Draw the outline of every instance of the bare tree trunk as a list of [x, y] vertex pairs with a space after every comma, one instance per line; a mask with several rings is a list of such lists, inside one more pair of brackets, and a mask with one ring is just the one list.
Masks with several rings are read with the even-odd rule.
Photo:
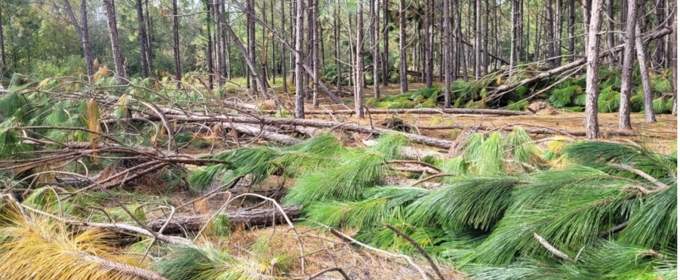
[[[255, 51], [256, 53], [255, 46], [256, 42], [255, 41], [255, 24], [253, 18], [255, 15], [255, 11], [254, 7], [253, 0], [246, 0], [246, 11], [247, 9], [246, 17], [247, 39], [247, 55], [249, 60], [255, 63], [256, 59], [255, 58]], [[251, 74], [247, 74], [248, 88], [254, 88], [254, 83], [253, 78]], [[297, 0], [302, 1], [304, 0]]]
[[380, 98], [380, 94], [379, 71], [378, 72], [379, 67], [378, 60], [380, 56], [379, 52], [378, 39], [377, 37], [379, 33], [379, 22], [376, 11], [376, 7], [380, 1], [372, 0], [370, 1], [371, 27], [371, 39], [370, 45], [372, 50], [373, 60], [373, 94], [376, 99]]
[[364, 115], [363, 110], [363, 74], [363, 31], [363, 1], [359, 0], [357, 8], [356, 43], [356, 53], [355, 57], [356, 61], [356, 70], [354, 99], [356, 116], [362, 119]]
[[3, 17], [2, 18], [2, 13], [3, 9], [1, 4], [0, 6], [0, 81], [3, 77], [5, 72], [6, 63], [6, 59], [4, 43], [4, 30], [2, 21]]
[[211, 16], [212, 12], [210, 1], [213, 0], [204, 0], [206, 7], [206, 18], [207, 36], [208, 40], [207, 44], [206, 57], [208, 76], [208, 84], [209, 90], [213, 90], [213, 79], [215, 75], [214, 71], [213, 60], [213, 44], [211, 28], [212, 22]]
[[[615, 24], [613, 20], [614, 16], [614, 5], [613, 0], [606, 0], [606, 4], [607, 21], [606, 19], [607, 25], [607, 35], [606, 33], [607, 48], [610, 49], [615, 46], [614, 38]], [[607, 61], [610, 67], [614, 67], [616, 62], [616, 56], [608, 56]]]
[[517, 54], [517, 50], [516, 41], [518, 37], [517, 34], [518, 30], [519, 10], [519, 4], [518, 0], [511, 0], [511, 30], [510, 55], [509, 76], [512, 77], [513, 68], [515, 64]]
[[175, 77], [176, 83], [178, 90], [181, 86], [181, 79], [182, 79], [180, 55], [179, 32], [179, 18], [177, 0], [172, 0], [173, 18], [173, 50], [175, 66]]
[[215, 32], [216, 55], [217, 63], [217, 74], [218, 86], [223, 87], [225, 83], [224, 75], [225, 63], [224, 52], [225, 46], [223, 38], [224, 38], [225, 30], [224, 12], [222, 4], [223, 0], [207, 0], [212, 2], [214, 14], [217, 24], [217, 28]]
[[[288, 93], [288, 83], [287, 78], [288, 74], [287, 67], [286, 50], [285, 45], [281, 42], [280, 58], [281, 62], [281, 71], [283, 86], [284, 93]], [[281, 18], [281, 23], [282, 35], [285, 39], [287, 35], [286, 28], [286, 19], [285, 4], [285, 0], [280, 0]]]
[[586, 135], [588, 139], [596, 139], [599, 135], [598, 112], [598, 98], [599, 94], [598, 75], [599, 43], [598, 36], [600, 24], [600, 11], [602, 7], [602, 0], [592, 0], [592, 5], [588, 27], [586, 50], [587, 63], [586, 72], [586, 106], [585, 110], [586, 120]]
[[295, 40], [295, 86], [296, 90], [295, 101], [295, 118], [304, 118], [304, 97], [303, 72], [302, 66], [303, 62], [302, 47], [303, 49], [303, 22], [304, 0], [296, 0], [296, 17]]
[[399, 34], [400, 64], [400, 90], [402, 94], [408, 91], [407, 63], [406, 50], [406, 38], [405, 31], [406, 25], [405, 14], [405, 0], [399, 0]]
[[267, 84], [265, 80], [263, 80], [263, 76], [256, 64], [256, 62], [252, 60], [248, 56], [248, 51], [239, 38], [234, 32], [232, 28], [228, 24], [225, 27], [229, 35], [233, 39], [233, 43], [241, 53], [250, 71], [250, 74], [256, 86], [258, 91], [266, 96], [268, 88]]
[[382, 69], [383, 67], [382, 73], [383, 79], [382, 77], [382, 82], [385, 87], [388, 87], [389, 78], [389, 31], [388, 27], [389, 21], [389, 0], [383, 0], [383, 40]]
[[426, 4], [425, 15], [425, 36], [424, 40], [426, 40], [424, 44], [425, 54], [424, 69], [425, 67], [425, 79], [426, 87], [431, 88], [433, 81], [433, 13], [432, 11], [434, 7], [433, 6], [432, 0], [425, 0]]
[[474, 69], [475, 79], [478, 80], [481, 74], [481, 47], [482, 49], [481, 42], [481, 0], [475, 0], [475, 36], [474, 59]]
[[450, 46], [452, 41], [451, 34], [450, 0], [443, 0], [443, 7], [444, 13], [443, 18], [443, 34], [442, 38], [443, 46], [443, 51], [444, 87], [444, 107], [448, 109], [451, 105], [451, 95], [450, 91], [451, 85], [451, 50]]
[[575, 60], [576, 53], [575, 52], [575, 1], [567, 1], [569, 6], [568, 10], [569, 10], [568, 28], [569, 44], [568, 42], [569, 56], [570, 54], [569, 59], [570, 62]]
[[116, 15], [115, 9], [115, 5], [114, 0], [103, 0], [105, 11], [107, 18], [107, 22], [109, 30], [109, 34], [111, 45], [112, 52], [115, 68], [115, 74], [118, 80], [123, 84], [127, 84], [127, 75], [124, 63], [124, 61], [121, 49], [120, 49]]
[[144, 4], [145, 8], [144, 10], [145, 12], [145, 24], [147, 36], [146, 42], [148, 43], [149, 65], [153, 65], [153, 60], [154, 56], [153, 51], [153, 46], [152, 23], [149, 10], [149, 0], [145, 0]]
[[143, 77], [148, 77], [151, 73], [149, 62], [148, 46], [146, 30], [146, 22], [144, 18], [143, 7], [141, 0], [136, 0], [136, 4], [135, 6], [137, 15], [138, 23], [138, 38], [140, 46], [140, 53], [141, 73]]
[[86, 71], [88, 80], [91, 84], [92, 75], [94, 74], [93, 65], [93, 59], [91, 51], [89, 36], [89, 32], [87, 14], [87, 4], [86, 0], [81, 0], [80, 5], [80, 24], [77, 20], [70, 3], [68, 0], [64, 0], [64, 9], [76, 32], [79, 36], [84, 59], [85, 59]]
[[[641, 78], [642, 86], [643, 84], [644, 106], [645, 120], [649, 123], [656, 122], [655, 114], [653, 110], [653, 96], [649, 78], [647, 57], [644, 48], [641, 37], [640, 23], [638, 22], [635, 27], [636, 30], [635, 45]], [[676, 34], [671, 34], [674, 36]]]
[[338, 24], [339, 18], [339, 2], [340, 1], [336, 0], [334, 7], [334, 20], [333, 29], [334, 35], [333, 33], [334, 41], [334, 56], [336, 71], [336, 88], [340, 88], [341, 84], [342, 71], [341, 67], [339, 54], [340, 50], [339, 33], [339, 22]]
[[[222, 41], [223, 48], [222, 50], [224, 61], [223, 68], [222, 72], [227, 80], [231, 80], [231, 65], [230, 52], [231, 54], [230, 48], [231, 44], [230, 35], [225, 31], [223, 32]], [[231, 26], [230, 14], [228, 9], [225, 4], [226, 1], [222, 1], [221, 11], [225, 11], [223, 13], [223, 20], [225, 24]]]
[[554, 30], [553, 33], [554, 48], [553, 55], [555, 58], [553, 61], [555, 66], [561, 65], [562, 55], [561, 49], [563, 44], [561, 42], [562, 38], [561, 34], [562, 30], [562, 15], [561, 11], [562, 9], [561, 0], [555, 0], [554, 20], [553, 25]]
[[[673, 94], [673, 99], [672, 114], [677, 116], [677, 97], [678, 85], [677, 81], [678, 77], [677, 68], [677, 21], [677, 15], [671, 11], [668, 12], [673, 13], [670, 20], [670, 25], [672, 30], [669, 45], [667, 52], [668, 56], [667, 58], [670, 65], [671, 70], [672, 74], [672, 79], [671, 83]], [[0, 45], [2, 41], [0, 37]], [[1, 33], [1, 26], [0, 31]], [[0, 68], [1, 70], [1, 63]]]
[[625, 30], [624, 45], [624, 54], [621, 78], [621, 89], [619, 111], [619, 129], [632, 129], [630, 117], [631, 108], [630, 107], [630, 100], [632, 89], [631, 81], [632, 77], [632, 69], [635, 44], [636, 9], [637, 4], [635, 0], [628, 0], [627, 17], [627, 21]]
[[313, 74], [312, 80], [312, 84], [313, 104], [314, 108], [318, 108], [319, 105], [318, 100], [318, 88], [319, 86], [318, 81], [320, 64], [319, 59], [319, 34], [318, 29], [319, 27], [317, 23], [318, 17], [318, 0], [310, 0], [311, 4], [310, 10], [311, 12], [310, 28], [311, 40], [311, 63]]

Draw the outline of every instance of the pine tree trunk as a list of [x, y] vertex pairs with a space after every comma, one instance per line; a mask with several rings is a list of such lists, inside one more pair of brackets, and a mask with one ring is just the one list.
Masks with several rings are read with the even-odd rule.
[[363, 75], [363, 55], [362, 57], [363, 49], [363, 1], [359, 0], [357, 8], [356, 43], [356, 52], [355, 56], [356, 62], [355, 70], [356, 74], [355, 81], [355, 90], [354, 95], [355, 111], [356, 117], [363, 118]]
[[596, 139], [599, 135], [598, 112], [598, 106], [599, 88], [598, 79], [599, 41], [598, 36], [600, 24], [600, 11], [602, 7], [602, 0], [593, 0], [592, 5], [590, 18], [588, 26], [586, 53], [587, 60], [586, 73], [586, 106], [585, 110], [586, 120], [586, 135], [588, 139]]
[[406, 37], [405, 30], [406, 26], [405, 13], [405, 0], [399, 0], [399, 34], [400, 64], [400, 91], [402, 94], [408, 91], [407, 63], [406, 50]]
[[[281, 42], [280, 58], [281, 62], [281, 71], [283, 86], [284, 93], [288, 93], [288, 83], [287, 78], [288, 74], [287, 67], [286, 50], [285, 45]], [[281, 22], [281, 26], [282, 34], [284, 38], [287, 36], [286, 23], [285, 0], [280, 0]]]
[[237, 35], [234, 32], [230, 25], [225, 25], [225, 28], [230, 37], [234, 40], [232, 42], [241, 53], [249, 70], [249, 72], [256, 87], [258, 91], [264, 95], [266, 95], [268, 88], [266, 81], [264, 80], [264, 76], [261, 72], [255, 61], [248, 57], [248, 51]]
[[516, 59], [517, 53], [516, 38], [518, 38], [517, 34], [518, 28], [517, 29], [519, 15], [518, 0], [511, 0], [511, 29], [510, 56], [509, 75], [511, 78]]
[[[246, 9], [247, 11], [246, 16], [247, 38], [247, 55], [249, 60], [255, 63], [255, 51], [256, 53], [255, 46], [256, 42], [255, 41], [255, 25], [253, 17], [255, 16], [255, 11], [254, 7], [253, 0], [246, 0]], [[252, 77], [251, 73], [247, 73], [248, 88], [254, 88], [254, 77]], [[298, 1], [304, 1], [300, 0]]]
[[142, 0], [136, 0], [136, 4], [135, 7], [137, 15], [138, 25], [138, 39], [140, 46], [140, 53], [141, 73], [142, 77], [147, 77], [151, 74], [149, 62], [148, 47], [146, 29], [146, 23], [143, 11]]
[[[224, 76], [227, 80], [231, 80], [231, 65], [230, 52], [231, 54], [230, 48], [231, 44], [230, 35], [225, 31], [223, 34], [222, 42], [223, 48], [224, 67], [222, 71]], [[222, 1], [222, 5], [221, 10], [224, 11], [223, 20], [225, 24], [231, 26], [231, 23], [229, 9], [225, 5], [226, 1]]]
[[210, 1], [215, 1], [213, 5], [213, 9], [215, 18], [216, 18], [217, 26], [214, 39], [216, 46], [215, 53], [216, 51], [217, 69], [217, 74], [218, 86], [223, 87], [225, 83], [224, 74], [225, 65], [224, 52], [225, 47], [223, 38], [225, 33], [225, 24], [223, 15], [224, 11], [222, 7], [222, 2], [225, 0], [207, 0]]
[[[678, 82], [677, 55], [677, 14], [673, 13], [670, 20], [670, 24], [672, 31], [670, 37], [669, 47], [667, 50], [668, 57], [667, 58], [670, 65], [671, 70], [672, 74], [672, 79], [671, 83], [673, 94], [673, 99], [672, 114], [677, 116], [677, 100]], [[0, 39], [0, 45], [1, 43], [1, 37]], [[1, 33], [1, 26], [0, 31]], [[1, 64], [0, 67], [1, 70]]]
[[388, 25], [389, 23], [389, 0], [383, 0], [383, 43], [382, 66], [382, 82], [385, 87], [387, 87], [389, 82], [389, 33]]
[[376, 11], [376, 7], [379, 3], [375, 0], [370, 0], [371, 29], [371, 41], [370, 45], [372, 50], [373, 62], [373, 90], [374, 98], [378, 99], [380, 96], [379, 70], [378, 60], [379, 56], [378, 39], [379, 28], [378, 19]]
[[482, 23], [481, 22], [481, 0], [475, 0], [475, 9], [474, 7], [475, 13], [475, 36], [474, 59], [474, 70], [475, 80], [479, 79], [481, 75], [481, 28]]
[[[615, 23], [613, 20], [614, 16], [614, 7], [613, 0], [606, 0], [607, 24], [607, 35], [606, 33], [607, 48], [610, 49], [614, 47], [615, 45], [614, 39]], [[614, 67], [616, 60], [616, 56], [607, 56], [607, 62], [609, 65], [609, 67]]]
[[336, 88], [340, 88], [341, 85], [342, 71], [339, 54], [340, 50], [339, 33], [339, 22], [338, 24], [339, 16], [339, 1], [337, 0], [335, 1], [334, 12], [333, 36], [334, 40], [334, 56], [336, 75]]
[[553, 27], [554, 28], [553, 35], [554, 47], [553, 56], [556, 58], [553, 60], [555, 68], [561, 64], [561, 55], [562, 57], [561, 51], [562, 45], [561, 41], [562, 23], [562, 15], [561, 11], [562, 9], [561, 0], [555, 0], [554, 18]]
[[3, 18], [2, 14], [3, 10], [2, 5], [0, 5], [0, 78], [1, 80], [4, 76], [6, 65], [5, 45], [4, 42], [4, 33]]
[[173, 50], [175, 66], [175, 77], [176, 83], [178, 90], [181, 86], [181, 81], [182, 77], [180, 55], [179, 32], [179, 16], [178, 9], [177, 0], [172, 0], [173, 18]]
[[317, 23], [318, 17], [318, 0], [310, 0], [311, 4], [310, 10], [311, 12], [310, 28], [311, 42], [311, 63], [313, 74], [312, 80], [312, 84], [313, 104], [314, 108], [318, 108], [319, 104], [318, 99], [318, 88], [319, 86], [318, 81], [320, 64], [319, 63], [319, 34], [318, 29], [319, 27]]
[[425, 41], [424, 45], [425, 57], [424, 65], [425, 71], [425, 79], [426, 87], [431, 88], [433, 81], [433, 17], [433, 8], [431, 0], [425, 0], [426, 4], [425, 15]]
[[569, 55], [569, 60], [570, 62], [575, 60], [576, 53], [575, 50], [575, 18], [576, 14], [575, 9], [575, 1], [567, 1], [569, 5], [568, 10], [569, 14], [568, 25], [568, 31], [569, 41], [568, 45]]
[[206, 7], [206, 19], [207, 35], [208, 43], [207, 41], [206, 59], [208, 75], [208, 87], [212, 92], [213, 86], [213, 80], [215, 75], [214, 71], [213, 60], [213, 38], [211, 29], [212, 21], [211, 17], [212, 11], [210, 2], [211, 0], [204, 0]]
[[[646, 122], [651, 123], [656, 122], [655, 114], [653, 110], [653, 96], [649, 78], [647, 57], [644, 48], [641, 37], [640, 23], [639, 22], [636, 24], [635, 31], [636, 34], [635, 39], [635, 46], [637, 54], [638, 63], [641, 76], [641, 80], [643, 87], [644, 104], [644, 108], [645, 118]], [[676, 35], [672, 34], [674, 36]]]
[[[94, 73], [93, 58], [91, 46], [90, 42], [89, 29], [89, 24], [87, 14], [87, 0], [81, 0], [80, 7], [81, 13], [82, 45], [85, 60], [86, 64], [86, 69], [89, 81], [92, 82], [92, 76]], [[2, 32], [2, 28], [0, 28], [0, 32]]]
[[302, 47], [303, 49], [303, 22], [304, 0], [297, 0], [296, 9], [295, 46], [295, 86], [296, 90], [295, 101], [295, 118], [304, 118], [304, 97], [303, 72], [302, 68], [303, 60]]
[[115, 8], [115, 0], [103, 0], [107, 21], [112, 52], [114, 63], [115, 68], [114, 69], [116, 73], [115, 74], [120, 83], [127, 84], [127, 75], [124, 63], [124, 60], [122, 52], [120, 48], [118, 31], [117, 26], [117, 22]]
[[153, 61], [154, 55], [153, 50], [153, 46], [152, 23], [149, 10], [149, 0], [145, 0], [144, 4], [145, 8], [144, 10], [145, 12], [145, 23], [147, 38], [146, 40], [148, 44], [148, 49], [149, 61], [149, 65], [153, 65]]
[[450, 45], [452, 41], [451, 34], [451, 29], [450, 6], [450, 0], [443, 0], [444, 19], [443, 20], [443, 36], [442, 40], [443, 44], [443, 51], [444, 87], [444, 107], [448, 109], [451, 105], [451, 95], [450, 91], [451, 85], [451, 54]]
[[636, 36], [635, 32], [636, 20], [636, 0], [628, 0], [627, 9], [627, 21], [625, 29], [624, 46], [624, 53], [621, 80], [621, 89], [619, 111], [619, 129], [632, 129], [630, 117], [631, 110], [630, 105], [630, 100], [632, 93], [632, 70]]

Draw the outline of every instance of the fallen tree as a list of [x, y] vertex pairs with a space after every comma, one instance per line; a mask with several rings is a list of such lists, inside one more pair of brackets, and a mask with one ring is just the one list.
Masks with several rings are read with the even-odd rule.
[[[586, 62], [585, 58], [575, 59], [574, 61], [539, 73], [527, 78], [514, 83], [510, 83], [502, 85], [494, 89], [488, 97], [488, 100], [491, 101], [501, 97], [505, 93], [510, 91], [518, 87], [526, 85], [557, 75], [584, 65]], [[644, 35], [644, 43], [651, 41], [672, 33], [672, 30], [664, 26], [657, 30]], [[602, 58], [618, 53], [624, 49], [624, 43], [613, 48], [603, 51], [598, 55]]]
[[[365, 109], [365, 112], [372, 114], [468, 114], [491, 115], [502, 115], [506, 116], [521, 115], [528, 115], [532, 114], [531, 112], [496, 109], [479, 109], [457, 108], [400, 108], [398, 109]], [[332, 114], [346, 114], [350, 115], [355, 114], [355, 110], [348, 110], [344, 109], [342, 110], [306, 110], [304, 114], [313, 114], [317, 115]], [[276, 110], [263, 110], [259, 112], [270, 114], [278, 113]]]
[[[250, 228], [259, 227], [263, 227], [286, 223], [284, 216], [281, 212], [273, 208], [257, 208], [248, 210], [243, 209], [239, 209], [225, 212], [224, 214], [228, 220], [232, 228], [239, 227]], [[150, 221], [146, 227], [154, 231], [159, 231], [165, 225], [163, 232], [165, 234], [177, 234], [187, 232], [195, 232], [200, 230], [206, 223], [210, 222], [212, 215], [207, 214], [203, 215], [181, 216], [174, 217], [168, 222], [166, 218], [163, 218]], [[302, 212], [300, 207], [283, 207], [286, 216], [292, 219], [298, 218]]]

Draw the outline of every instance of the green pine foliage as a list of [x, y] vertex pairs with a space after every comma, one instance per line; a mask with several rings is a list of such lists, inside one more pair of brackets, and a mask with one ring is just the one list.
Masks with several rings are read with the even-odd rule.
[[385, 163], [398, 157], [398, 150], [406, 142], [403, 136], [396, 134], [379, 137], [377, 146], [362, 150], [348, 150], [339, 155], [336, 164], [323, 168], [318, 168], [310, 171], [297, 178], [295, 186], [291, 189], [285, 199], [287, 203], [293, 204], [308, 205], [314, 201], [337, 200], [353, 200], [360, 199], [364, 190], [375, 186], [380, 183], [387, 173], [388, 169]]

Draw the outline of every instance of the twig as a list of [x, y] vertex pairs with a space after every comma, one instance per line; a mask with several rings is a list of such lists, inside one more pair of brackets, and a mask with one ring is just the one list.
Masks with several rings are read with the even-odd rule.
[[398, 235], [410, 242], [419, 252], [420, 254], [424, 256], [432, 268], [441, 280], [445, 280], [445, 278], [433, 260], [425, 250], [414, 240], [411, 237], [389, 224], [385, 224], [385, 226], [394, 232]]
[[555, 256], [561, 259], [569, 261], [574, 261], [569, 256], [558, 249], [552, 245], [546, 240], [541, 236], [534, 232], [533, 235], [534, 239], [535, 239], [547, 250]]
[[655, 185], [657, 187], [654, 189], [649, 191], [647, 194], [649, 194], [663, 191], [670, 188], [670, 186], [660, 181], [652, 176], [641, 170], [635, 168], [629, 165], [623, 164], [617, 164], [611, 163], [610, 166], [633, 173], [645, 179]]
[[350, 280], [349, 276], [340, 268], [338, 267], [333, 267], [335, 268], [330, 268], [320, 271], [313, 275], [308, 278], [307, 279], [307, 280], [311, 280], [316, 278], [326, 273], [336, 271], [340, 274], [342, 275], [345, 280]]

